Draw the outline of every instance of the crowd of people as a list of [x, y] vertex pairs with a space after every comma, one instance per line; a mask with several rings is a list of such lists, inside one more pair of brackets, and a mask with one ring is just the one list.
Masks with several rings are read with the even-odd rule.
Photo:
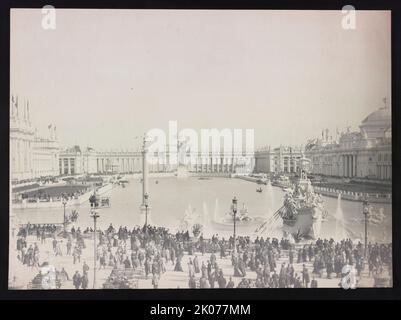
[[[151, 226], [130, 228], [122, 227], [115, 229], [111, 223], [106, 230], [98, 231], [97, 254], [97, 269], [129, 270], [141, 275], [146, 279], [150, 279], [153, 287], [158, 288], [160, 280], [168, 268], [176, 272], [184, 272], [183, 264], [187, 266], [189, 288], [300, 288], [319, 287], [318, 280], [324, 278], [341, 278], [344, 265], [354, 266], [359, 276], [367, 263], [370, 276], [382, 272], [384, 267], [391, 269], [392, 257], [391, 244], [369, 244], [366, 257], [364, 253], [364, 246], [361, 242], [353, 243], [349, 238], [336, 243], [333, 239], [319, 239], [312, 243], [302, 245], [291, 243], [286, 239], [257, 238], [253, 240], [249, 237], [225, 238], [215, 235], [206, 240], [202, 235], [195, 239], [191, 238], [188, 232], [171, 233], [167, 228]], [[88, 228], [81, 232], [80, 228], [72, 228], [67, 238], [60, 239], [52, 235], [53, 252], [55, 256], [64, 254], [72, 257], [73, 264], [81, 264], [82, 251], [85, 247], [85, 238], [93, 237], [93, 229]], [[42, 242], [42, 234], [46, 239], [47, 232], [55, 229], [49, 225], [30, 225], [20, 230], [17, 242], [18, 256], [22, 263], [31, 266], [40, 266], [39, 246], [35, 243], [27, 248], [26, 237], [32, 230], [36, 231], [38, 237]], [[85, 261], [82, 274], [77, 270], [72, 278], [75, 289], [88, 287], [88, 266]], [[232, 268], [230, 275], [226, 275], [218, 262], [218, 258], [230, 261]], [[126, 287], [127, 277], [123, 275], [121, 281], [121, 287]], [[119, 284], [118, 277], [113, 276], [113, 282], [117, 288]], [[249, 272], [254, 272], [257, 277], [249, 277]], [[63, 270], [64, 280], [68, 277]]]
[[73, 192], [64, 192], [59, 194], [53, 195], [51, 195], [44, 191], [40, 191], [33, 193], [27, 193], [21, 194], [21, 200], [25, 199], [29, 202], [35, 202], [39, 201], [44, 202], [51, 202], [49, 201], [55, 202], [60, 201], [63, 199], [76, 199], [87, 191], [87, 188], [82, 188], [84, 189], [80, 189]]

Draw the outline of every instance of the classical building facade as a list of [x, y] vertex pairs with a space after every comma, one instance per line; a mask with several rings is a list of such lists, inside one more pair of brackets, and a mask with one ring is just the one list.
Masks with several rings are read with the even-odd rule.
[[254, 171], [257, 173], [296, 173], [299, 161], [302, 157], [302, 147], [281, 146], [273, 149], [269, 147], [261, 148], [255, 152], [255, 166]]
[[368, 115], [362, 122], [358, 132], [352, 132], [348, 129], [346, 133], [342, 133], [335, 139], [332, 138], [327, 130], [322, 133], [322, 138], [309, 141], [305, 149], [306, 156], [311, 159], [311, 167], [312, 173], [330, 176], [391, 181], [392, 177], [392, 163], [391, 159], [392, 155], [391, 136], [391, 109], [385, 106]]
[[[63, 150], [60, 154], [59, 171], [60, 175], [66, 175], [90, 173], [139, 173], [142, 169], [142, 156], [141, 152], [135, 151], [96, 151], [92, 149], [81, 151], [80, 146], [76, 146]], [[219, 155], [205, 154], [199, 153], [195, 154], [187, 153], [183, 164], [189, 172], [198, 173], [239, 173], [243, 174], [252, 172], [254, 165], [254, 155], [244, 153], [232, 152]], [[169, 158], [175, 155], [153, 153], [155, 154], [148, 154], [148, 163], [149, 172], [173, 172], [177, 170], [178, 165], [178, 161], [172, 162]]]
[[58, 174], [61, 175], [87, 174], [98, 173], [97, 160], [97, 152], [92, 148], [88, 147], [82, 151], [80, 146], [76, 145], [74, 147], [62, 149], [60, 152], [60, 155], [58, 167]]
[[25, 100], [23, 102], [19, 101], [19, 97], [11, 95], [10, 110], [10, 177], [11, 181], [27, 180], [47, 176], [53, 176], [58, 175], [58, 171], [59, 142], [58, 144], [56, 129], [54, 125], [49, 125], [48, 130], [48, 136], [44, 137], [38, 136], [34, 127], [31, 123], [29, 101]]

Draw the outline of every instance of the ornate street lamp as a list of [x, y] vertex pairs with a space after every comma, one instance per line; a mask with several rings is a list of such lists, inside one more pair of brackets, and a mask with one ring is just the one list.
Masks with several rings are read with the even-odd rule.
[[148, 207], [149, 203], [148, 205], [149, 194], [147, 193], [145, 193], [144, 198], [145, 214], [145, 226], [144, 224], [145, 230], [146, 235], [147, 233], [147, 221], [148, 211]]
[[367, 252], [368, 236], [367, 229], [369, 216], [370, 210], [370, 206], [368, 202], [366, 196], [365, 199], [363, 201], [363, 212], [365, 223], [365, 247], [364, 254], [365, 260], [367, 257]]
[[67, 224], [66, 217], [66, 207], [67, 201], [66, 197], [63, 197], [62, 202], [64, 210], [63, 217], [63, 237], [67, 236], [66, 235], [66, 222]]
[[94, 275], [93, 282], [93, 289], [97, 288], [96, 287], [96, 271], [97, 253], [97, 248], [96, 239], [97, 227], [96, 222], [98, 217], [99, 219], [99, 215], [95, 208], [94, 207], [90, 209], [90, 214], [94, 221], [94, 265], [93, 270], [94, 272], [93, 277]]
[[232, 200], [232, 206], [234, 221], [234, 236], [234, 253], [236, 253], [236, 221], [237, 205], [237, 199], [234, 195], [234, 198]]

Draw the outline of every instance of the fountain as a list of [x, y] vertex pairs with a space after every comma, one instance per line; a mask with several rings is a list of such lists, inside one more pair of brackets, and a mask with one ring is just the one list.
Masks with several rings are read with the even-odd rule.
[[341, 205], [341, 195], [339, 192], [337, 202], [337, 207], [335, 215], [336, 222], [335, 227], [335, 240], [341, 240], [347, 238], [347, 234], [344, 225], [344, 218], [343, 211]]
[[207, 206], [205, 202], [203, 202], [203, 215], [202, 220], [204, 227], [208, 228], [210, 225], [210, 218]]
[[274, 207], [274, 202], [273, 189], [270, 180], [267, 183], [266, 189], [267, 199], [267, 217], [265, 218], [269, 219], [271, 216], [272, 218]]
[[266, 192], [267, 208], [264, 220], [262, 224], [255, 229], [255, 235], [271, 237], [282, 237], [282, 223], [277, 214], [275, 214], [274, 200], [273, 189], [270, 180], [268, 180], [266, 186]]
[[220, 219], [219, 205], [219, 201], [217, 197], [215, 201], [215, 205], [214, 212], [213, 221], [218, 221], [218, 219]]

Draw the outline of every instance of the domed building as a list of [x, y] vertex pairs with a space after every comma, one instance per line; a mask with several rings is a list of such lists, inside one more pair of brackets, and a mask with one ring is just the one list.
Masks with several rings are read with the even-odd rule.
[[391, 131], [391, 109], [385, 106], [378, 110], [373, 112], [365, 118], [362, 122], [360, 126], [361, 133], [365, 139], [371, 139], [384, 138], [387, 131], [389, 130]]
[[312, 173], [330, 176], [366, 179], [387, 182], [391, 182], [392, 176], [391, 147], [391, 109], [386, 105], [373, 112], [363, 119], [359, 127], [360, 132], [351, 132], [348, 127], [346, 132], [339, 134], [337, 138], [333, 140], [326, 130], [326, 135], [322, 134], [322, 139], [310, 140], [305, 149], [306, 154], [312, 161], [311, 167]]

